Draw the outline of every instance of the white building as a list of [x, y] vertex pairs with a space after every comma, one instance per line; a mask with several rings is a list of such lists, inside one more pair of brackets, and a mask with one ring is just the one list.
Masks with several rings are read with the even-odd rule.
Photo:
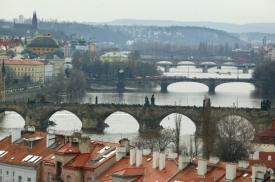
[[57, 136], [43, 132], [36, 132], [34, 127], [26, 127], [26, 130], [22, 131], [19, 129], [12, 129], [11, 135], [5, 138], [0, 141], [0, 182], [41, 182], [41, 170], [40, 163], [43, 158], [53, 153], [55, 148], [61, 145], [64, 140], [61, 136]]

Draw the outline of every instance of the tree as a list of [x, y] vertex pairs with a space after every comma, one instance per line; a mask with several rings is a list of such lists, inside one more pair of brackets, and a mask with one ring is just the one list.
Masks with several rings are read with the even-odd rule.
[[203, 157], [207, 159], [209, 159], [210, 156], [214, 147], [215, 139], [215, 135], [216, 131], [215, 126], [215, 118], [212, 112], [211, 103], [210, 98], [205, 97], [204, 101], [203, 102], [203, 113], [202, 130], [202, 134], [203, 152]]
[[175, 142], [174, 142], [176, 149], [176, 153], [179, 154], [180, 154], [180, 135], [181, 127], [182, 115], [180, 114], [176, 114], [175, 119]]
[[173, 143], [175, 136], [175, 130], [171, 129], [167, 128], [169, 129], [162, 129], [160, 132], [146, 133], [141, 134], [135, 138], [134, 138], [132, 142], [136, 147], [141, 148], [146, 148], [152, 150], [150, 151], [163, 152], [165, 151], [171, 146], [169, 145]]
[[217, 128], [217, 132], [215, 146], [213, 153], [216, 156], [220, 157], [220, 160], [228, 162], [237, 162], [238, 160], [242, 160], [247, 159], [249, 155], [249, 151], [251, 148], [250, 142], [253, 140], [254, 136], [254, 129], [250, 123], [242, 118], [237, 116], [231, 115], [225, 118], [218, 123], [216, 127]]
[[256, 68], [252, 75], [253, 79], [257, 79], [262, 80], [261, 91], [266, 92], [275, 92], [275, 62], [267, 62], [261, 65]]

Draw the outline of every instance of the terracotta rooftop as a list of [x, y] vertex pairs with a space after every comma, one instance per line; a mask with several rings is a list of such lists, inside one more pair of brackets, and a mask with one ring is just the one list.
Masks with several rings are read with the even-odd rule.
[[[4, 62], [5, 65], [44, 65], [45, 63], [39, 60], [19, 60], [5, 59]], [[1, 58], [0, 63], [2, 66], [3, 61]]]
[[[143, 176], [137, 178], [136, 181], [142, 181], [143, 178], [145, 178], [144, 182], [145, 181], [152, 182], [159, 181], [159, 182], [168, 180], [171, 176], [172, 176], [178, 171], [178, 167], [175, 161], [166, 159], [165, 163], [165, 167], [162, 171], [157, 168], [155, 169], [151, 168], [153, 167], [152, 153], [147, 156], [143, 156], [142, 159], [142, 164], [136, 168], [136, 164], [132, 165], [132, 167], [129, 163], [130, 159], [129, 157], [124, 157], [120, 160], [118, 161], [112, 166], [104, 172], [104, 173], [97, 177], [97, 180], [106, 182], [112, 180], [112, 174], [120, 174], [125, 176], [130, 175], [135, 175], [140, 174], [143, 169]], [[146, 159], [151, 158], [151, 161]]]
[[[55, 149], [62, 145], [63, 137], [61, 136], [57, 136], [56, 141], [54, 144], [56, 146], [52, 148], [46, 148], [46, 139], [47, 133], [43, 132], [36, 132], [38, 131], [32, 132], [24, 131], [23, 130], [21, 138], [12, 143], [10, 142], [12, 141], [11, 136], [9, 136], [0, 141], [0, 152], [5, 155], [0, 155], [0, 162], [5, 163], [17, 165], [28, 166], [34, 166], [38, 165], [41, 160], [45, 157], [50, 155], [50, 154], [54, 152], [54, 148]], [[30, 148], [30, 146], [25, 146], [25, 141], [33, 141], [33, 143]], [[3, 151], [7, 152], [6, 154], [2, 153]]]
[[[103, 164], [111, 158], [115, 156], [115, 147], [120, 145], [119, 143], [103, 142], [104, 143], [95, 141], [91, 142], [90, 149], [90, 153], [85, 153], [81, 154], [78, 148], [78, 146], [72, 146], [68, 143], [64, 145], [57, 150], [55, 150], [54, 154], [52, 154], [46, 157], [43, 161], [46, 164], [51, 165], [55, 165], [54, 162], [54, 157], [52, 157], [56, 154], [61, 154], [63, 155], [70, 154], [68, 155], [75, 154], [75, 157], [62, 167], [67, 168], [86, 168], [93, 169]], [[103, 155], [100, 155], [99, 151], [103, 150], [108, 152], [109, 153], [105, 155], [102, 157], [98, 157]], [[109, 152], [107, 150], [108, 147]]]

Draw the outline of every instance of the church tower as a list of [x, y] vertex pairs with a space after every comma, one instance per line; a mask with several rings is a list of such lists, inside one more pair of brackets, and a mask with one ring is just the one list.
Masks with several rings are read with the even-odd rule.
[[32, 29], [37, 29], [37, 18], [36, 13], [34, 10], [32, 21]]

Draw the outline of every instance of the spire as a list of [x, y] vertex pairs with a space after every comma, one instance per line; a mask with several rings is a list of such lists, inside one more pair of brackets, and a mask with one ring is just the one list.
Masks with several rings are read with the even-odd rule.
[[2, 60], [2, 77], [4, 77], [6, 72], [5, 66], [4, 63], [4, 57]]

